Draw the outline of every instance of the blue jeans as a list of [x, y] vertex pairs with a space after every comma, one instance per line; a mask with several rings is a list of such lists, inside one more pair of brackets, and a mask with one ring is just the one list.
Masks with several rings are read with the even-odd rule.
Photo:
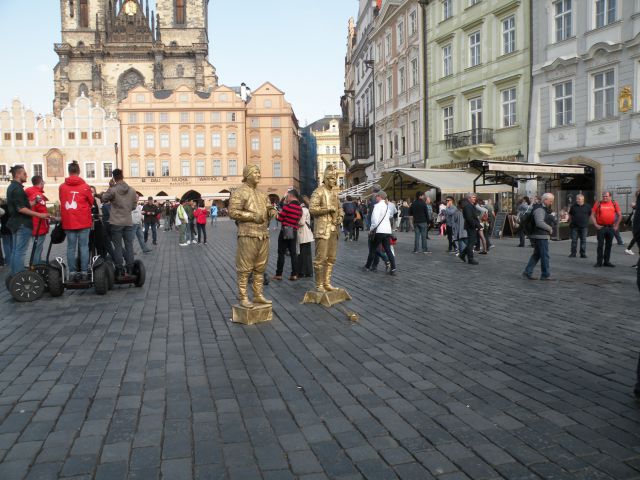
[[[424, 252], [428, 251], [427, 240], [427, 235], [428, 223], [414, 223], [414, 252]], [[420, 243], [422, 243], [422, 248], [420, 248]]]
[[[133, 242], [135, 235], [134, 230], [134, 226], [123, 226], [111, 225], [111, 235], [114, 247], [114, 263], [117, 268], [132, 267], [134, 262]], [[123, 264], [123, 241], [124, 243], [124, 262], [127, 262]]]
[[575, 255], [577, 251], [577, 247], [578, 239], [580, 239], [580, 255], [582, 256], [586, 255], [586, 246], [588, 227], [571, 227], [570, 233], [571, 235], [571, 254]]
[[16, 232], [13, 233], [12, 240], [12, 245], [10, 265], [11, 270], [9, 274], [14, 275], [24, 270], [25, 270], [25, 255], [31, 239], [31, 235], [32, 227], [21, 225]]
[[144, 226], [144, 242], [146, 243], [148, 236], [149, 229], [151, 229], [152, 235], [152, 239], [154, 246], [157, 242], [157, 223], [145, 223]]
[[192, 230], [192, 223], [190, 222], [188, 222], [185, 229], [186, 243], [189, 243], [194, 240]]
[[137, 239], [141, 249], [144, 252], [148, 251], [148, 250], [145, 244], [143, 233], [142, 225], [140, 224], [134, 224], [132, 227], [133, 236]]
[[75, 230], [65, 230], [67, 241], [67, 259], [69, 272], [73, 273], [77, 271], [77, 252], [80, 251], [80, 268], [79, 272], [84, 273], [88, 273], [89, 257], [89, 238], [90, 228], [85, 229]]
[[10, 234], [2, 234], [1, 239], [2, 237], [2, 247], [4, 251], [4, 264], [9, 266], [11, 261], [12, 248], [13, 242], [13, 236]]
[[37, 240], [34, 236], [34, 242], [36, 242], [36, 246], [33, 260], [33, 264], [36, 265], [42, 264], [47, 262], [43, 262], [42, 258], [42, 254], [46, 236], [42, 235], [37, 238]]
[[525, 269], [525, 273], [529, 276], [533, 276], [533, 271], [539, 260], [541, 264], [541, 278], [546, 278], [550, 277], [549, 246], [549, 240], [545, 239], [531, 239], [534, 249], [534, 251]]

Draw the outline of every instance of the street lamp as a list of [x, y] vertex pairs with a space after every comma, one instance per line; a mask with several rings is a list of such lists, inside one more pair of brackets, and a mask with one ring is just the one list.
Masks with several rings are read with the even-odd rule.
[[117, 170], [118, 166], [118, 143], [116, 142], [115, 144], [114, 142], [115, 160], [115, 167]]
[[372, 150], [374, 162], [374, 172], [377, 172], [376, 150], [376, 132], [375, 128], [376, 122], [376, 95], [375, 93], [376, 89], [375, 76], [374, 59], [368, 59], [363, 62], [366, 68], [372, 70], [372, 92], [373, 114], [373, 121], [371, 127], [371, 137], [370, 142], [373, 146]]

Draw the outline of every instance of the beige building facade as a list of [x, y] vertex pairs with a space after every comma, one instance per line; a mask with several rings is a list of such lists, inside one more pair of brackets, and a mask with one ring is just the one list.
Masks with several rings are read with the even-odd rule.
[[291, 106], [284, 97], [284, 93], [268, 82], [251, 92], [244, 85], [237, 90], [221, 85], [209, 93], [198, 92], [187, 86], [181, 86], [172, 91], [154, 91], [142, 86], [134, 88], [118, 107], [122, 133], [121, 165], [128, 183], [145, 196], [163, 196], [180, 197], [191, 189], [208, 199], [224, 199], [235, 188], [241, 185], [243, 168], [248, 164], [260, 165], [262, 174], [261, 189], [270, 194], [283, 195], [289, 187], [299, 188], [299, 136], [297, 120]]
[[119, 102], [136, 86], [144, 86], [151, 90], [174, 89], [181, 85], [186, 85], [200, 92], [209, 92], [217, 86], [218, 80], [215, 69], [208, 61], [208, 0], [156, 0], [157, 13], [150, 10], [148, 1], [144, 5], [142, 0], [60, 0], [61, 22], [61, 41], [53, 46], [60, 60], [54, 69], [54, 114], [59, 115], [63, 108], [83, 94], [106, 109], [108, 113], [115, 113]]
[[0, 197], [5, 197], [10, 166], [19, 164], [25, 166], [28, 176], [41, 175], [46, 183], [45, 192], [52, 203], [58, 200], [57, 189], [67, 175], [67, 165], [75, 160], [80, 164], [81, 175], [90, 185], [94, 185], [98, 191], [106, 190], [115, 164], [115, 144], [120, 142], [120, 127], [117, 118], [108, 116], [103, 108], [95, 105], [87, 98], [82, 96], [75, 99], [73, 105], [63, 109], [59, 118], [50, 114], [43, 117], [36, 114], [17, 99], [13, 101], [10, 107], [0, 112]]
[[317, 146], [317, 173], [320, 178], [318, 184], [322, 182], [322, 177], [327, 166], [332, 165], [337, 168], [338, 178], [338, 187], [343, 188], [345, 185], [345, 177], [346, 173], [345, 166], [340, 154], [341, 144], [341, 134], [340, 130], [341, 120], [341, 116], [326, 116], [322, 119], [313, 122], [309, 127], [313, 136], [315, 137]]

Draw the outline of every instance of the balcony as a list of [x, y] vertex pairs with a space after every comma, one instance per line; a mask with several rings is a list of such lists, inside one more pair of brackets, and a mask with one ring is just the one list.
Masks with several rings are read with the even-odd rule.
[[452, 151], [453, 155], [462, 158], [466, 158], [470, 156], [488, 156], [492, 154], [495, 146], [494, 133], [493, 129], [482, 128], [464, 131], [451, 134], [445, 136], [446, 146], [447, 150]]

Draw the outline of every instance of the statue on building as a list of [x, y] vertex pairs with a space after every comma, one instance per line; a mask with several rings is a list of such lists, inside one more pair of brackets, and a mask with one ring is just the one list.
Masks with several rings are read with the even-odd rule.
[[323, 184], [314, 191], [311, 198], [309, 211], [314, 220], [314, 235], [316, 246], [314, 263], [315, 291], [307, 292], [302, 303], [320, 303], [329, 306], [351, 298], [345, 290], [331, 286], [331, 278], [336, 260], [341, 225], [344, 217], [344, 212], [341, 207], [336, 188], [339, 173], [334, 165], [329, 165], [324, 172]]
[[[229, 203], [229, 217], [236, 221], [238, 229], [236, 260], [237, 284], [239, 305], [233, 306], [233, 320], [240, 323], [251, 324], [271, 320], [272, 316], [271, 306], [272, 302], [264, 297], [264, 275], [267, 265], [269, 250], [269, 223], [275, 216], [277, 212], [271, 204], [267, 195], [257, 190], [257, 186], [261, 179], [260, 168], [256, 165], [247, 165], [243, 171], [243, 185], [234, 191], [231, 195]], [[248, 299], [248, 285], [251, 274], [253, 278], [253, 303]]]
[[92, 67], [92, 90], [97, 91], [101, 90], [102, 84], [101, 66], [98, 64], [94, 63]]
[[164, 81], [163, 66], [162, 62], [156, 62], [154, 65], [154, 89], [159, 90], [164, 89]]

